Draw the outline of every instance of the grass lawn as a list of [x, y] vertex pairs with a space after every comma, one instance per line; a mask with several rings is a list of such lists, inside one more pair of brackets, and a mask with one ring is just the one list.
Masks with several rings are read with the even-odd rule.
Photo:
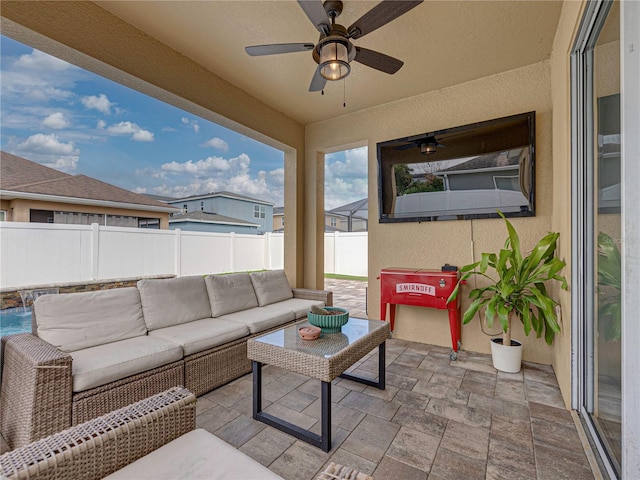
[[361, 281], [365, 282], [368, 281], [368, 277], [364, 276], [352, 276], [348, 275], [332, 274], [325, 274], [324, 277], [327, 278], [337, 279], [348, 280]]

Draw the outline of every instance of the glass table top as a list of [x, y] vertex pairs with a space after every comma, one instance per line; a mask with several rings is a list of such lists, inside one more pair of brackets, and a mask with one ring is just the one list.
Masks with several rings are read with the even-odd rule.
[[299, 328], [310, 325], [306, 320], [298, 323], [253, 339], [254, 341], [289, 350], [307, 353], [318, 357], [329, 358], [360, 340], [368, 334], [380, 329], [388, 328], [388, 322], [355, 318], [349, 318], [348, 322], [342, 328], [341, 332], [333, 333], [326, 333], [322, 332], [320, 338], [313, 340], [302, 340], [297, 332]]

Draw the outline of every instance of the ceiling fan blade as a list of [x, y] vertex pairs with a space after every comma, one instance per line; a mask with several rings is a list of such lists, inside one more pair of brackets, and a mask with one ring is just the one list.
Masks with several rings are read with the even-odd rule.
[[278, 54], [300, 52], [313, 50], [315, 44], [305, 43], [288, 43], [284, 44], [275, 44], [251, 46], [245, 47], [245, 52], [251, 56], [258, 56]]
[[298, 3], [312, 23], [321, 33], [327, 34], [330, 29], [330, 22], [321, 0], [298, 0]]
[[348, 28], [349, 37], [354, 39], [359, 38], [375, 30], [397, 18], [420, 4], [424, 0], [384, 0], [366, 13]]
[[320, 74], [320, 67], [318, 67], [315, 72], [310, 85], [309, 90], [311, 92], [320, 91], [324, 89], [327, 80]]
[[416, 142], [412, 142], [410, 143], [396, 147], [394, 148], [397, 150], [405, 150], [418, 147], [420, 145]]
[[360, 47], [356, 47], [356, 55], [354, 60], [367, 66], [389, 74], [394, 74], [403, 66], [403, 62], [393, 57], [383, 54], [379, 52]]

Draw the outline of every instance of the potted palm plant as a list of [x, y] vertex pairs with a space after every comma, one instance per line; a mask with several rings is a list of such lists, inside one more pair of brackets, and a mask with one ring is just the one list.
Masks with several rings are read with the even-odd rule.
[[[535, 331], [537, 338], [543, 335], [548, 345], [552, 344], [555, 334], [560, 332], [555, 310], [557, 303], [548, 293], [544, 282], [560, 280], [562, 289], [568, 289], [565, 277], [559, 274], [565, 265], [556, 255], [556, 249], [559, 233], [551, 232], [545, 235], [527, 255], [523, 256], [520, 246], [520, 238], [511, 224], [499, 210], [499, 215], [504, 219], [508, 233], [504, 246], [498, 253], [482, 253], [480, 261], [462, 267], [460, 280], [447, 301], [454, 301], [459, 293], [460, 285], [474, 275], [478, 275], [491, 281], [488, 285], [475, 288], [470, 291], [469, 297], [472, 301], [463, 316], [463, 323], [467, 324], [480, 311], [484, 310], [484, 317], [489, 329], [497, 316], [503, 333], [501, 338], [492, 338], [491, 347], [494, 367], [499, 370], [514, 373], [520, 371], [522, 351], [521, 343], [511, 338], [511, 326], [515, 317], [523, 323], [525, 335], [529, 335], [531, 331]], [[493, 277], [487, 273], [489, 267], [495, 272]]]

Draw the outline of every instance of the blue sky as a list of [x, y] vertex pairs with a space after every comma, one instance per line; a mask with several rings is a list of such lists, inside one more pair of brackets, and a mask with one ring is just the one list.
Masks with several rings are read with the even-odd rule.
[[[2, 150], [71, 174], [83, 174], [136, 192], [177, 197], [226, 190], [273, 202], [277, 207], [284, 204], [284, 159], [283, 152], [77, 67], [6, 37], [0, 39], [1, 96], [0, 143]], [[327, 156], [325, 169], [326, 183], [325, 207], [329, 209], [367, 196], [367, 149], [361, 148]]]

